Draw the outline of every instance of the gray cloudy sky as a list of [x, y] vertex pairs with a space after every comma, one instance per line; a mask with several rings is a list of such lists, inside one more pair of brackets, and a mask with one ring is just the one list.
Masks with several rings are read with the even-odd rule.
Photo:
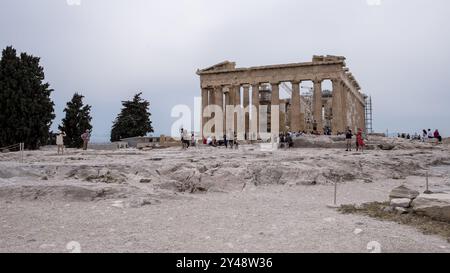
[[[250, 66], [307, 61], [315, 54], [343, 55], [347, 57], [347, 64], [358, 80], [364, 91], [372, 96], [374, 104], [374, 128], [380, 132], [415, 131], [425, 127], [441, 129], [441, 133], [449, 136], [450, 68], [450, 0], [347, 0], [343, 1], [329, 0], [163, 0], [1, 0], [0, 5], [0, 47], [12, 45], [19, 51], [24, 51], [40, 57], [45, 70], [47, 80], [55, 90], [53, 94], [57, 116], [53, 127], [60, 123], [64, 106], [76, 90], [87, 96], [85, 101], [93, 106], [94, 133], [97, 137], [108, 136], [111, 124], [121, 107], [120, 101], [129, 98], [139, 89], [150, 100], [153, 124], [157, 133], [169, 133], [174, 119], [170, 117], [172, 106], [179, 104], [193, 105], [193, 96], [200, 96], [199, 80], [195, 73], [196, 69], [206, 67], [224, 60], [236, 61], [238, 66]], [[381, 5], [369, 5], [378, 1]], [[68, 5], [77, 2], [81, 5]]]

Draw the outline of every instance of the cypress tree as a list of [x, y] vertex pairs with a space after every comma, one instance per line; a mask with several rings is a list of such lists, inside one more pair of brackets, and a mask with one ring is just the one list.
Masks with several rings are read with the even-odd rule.
[[54, 118], [54, 104], [50, 98], [52, 90], [48, 83], [44, 82], [45, 77], [43, 67], [39, 66], [40, 58], [22, 52], [18, 57], [16, 51], [13, 47], [9, 46], [2, 51], [2, 55], [0, 63], [0, 147], [15, 144], [20, 142], [24, 142], [26, 148], [35, 149], [42, 145], [47, 143], [49, 136], [49, 129]]
[[66, 134], [64, 141], [67, 146], [71, 148], [81, 148], [83, 144], [83, 141], [80, 136], [88, 129], [91, 130], [92, 128], [91, 122], [92, 118], [90, 115], [91, 105], [83, 105], [83, 100], [84, 96], [80, 94], [76, 93], [72, 97], [71, 101], [67, 102], [67, 106], [64, 110], [65, 114], [65, 118], [63, 118], [62, 123], [59, 127], [59, 130], [64, 131]]
[[138, 136], [144, 136], [149, 133], [153, 132], [153, 128], [151, 124], [149, 108], [150, 103], [147, 101], [141, 98], [142, 93], [139, 93], [134, 96], [133, 100], [129, 101], [122, 101], [123, 108], [113, 123], [111, 134], [111, 141], [118, 141], [123, 138]]

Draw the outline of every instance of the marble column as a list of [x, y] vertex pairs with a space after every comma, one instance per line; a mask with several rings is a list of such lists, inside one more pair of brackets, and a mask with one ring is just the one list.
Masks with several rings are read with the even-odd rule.
[[228, 97], [228, 101], [227, 118], [230, 120], [227, 120], [227, 124], [228, 124], [227, 128], [227, 132], [226, 132], [229, 139], [231, 139], [234, 133], [236, 119], [234, 111], [235, 107], [236, 95], [235, 89], [237, 88], [234, 86], [230, 86], [229, 88]]
[[231, 128], [228, 123], [230, 118], [229, 116], [228, 118], [228, 109], [227, 109], [231, 104], [231, 88], [227, 88], [228, 92], [224, 93], [225, 104], [224, 115], [224, 127], [223, 127], [225, 132], [224, 133], [229, 137], [228, 135], [231, 130]]
[[355, 98], [353, 94], [353, 93], [350, 92], [350, 101], [351, 123], [351, 127], [354, 132], [358, 131], [357, 130], [356, 118], [356, 112]]
[[[272, 106], [277, 105], [279, 110], [280, 103], [279, 94], [279, 83], [271, 83], [271, 107], [270, 112], [271, 110], [271, 117], [273, 113], [272, 110]], [[281, 123], [279, 125], [279, 130], [282, 129], [284, 129]], [[273, 132], [272, 128], [271, 127], [271, 132]], [[278, 113], [278, 117], [280, 114], [281, 113]], [[272, 122], [271, 125], [272, 126], [273, 126]]]
[[[259, 83], [252, 85], [252, 105], [254, 106], [252, 109], [252, 125], [253, 123], [256, 130], [256, 132], [252, 132], [256, 135], [252, 136], [257, 139], [259, 135], [259, 89]], [[256, 123], [256, 127], [255, 125]]]
[[359, 105], [360, 109], [360, 127], [364, 132], [366, 128], [365, 123], [365, 103], [361, 103], [361, 101]]
[[207, 117], [204, 117], [204, 113], [206, 106], [207, 108], [208, 102], [208, 89], [204, 88], [203, 87], [201, 91], [202, 99], [202, 103], [201, 120], [201, 132], [202, 138], [205, 137], [203, 128], [204, 130], [204, 125], [207, 123], [208, 119]]
[[243, 90], [243, 109], [245, 112], [245, 121], [244, 126], [245, 124], [246, 139], [249, 139], [249, 92], [250, 86], [248, 85], [244, 85]]
[[235, 85], [237, 86], [233, 86], [232, 90], [233, 96], [233, 104], [235, 108], [235, 111], [233, 115], [234, 116], [234, 120], [233, 133], [232, 131], [233, 136], [238, 133], [238, 113], [236, 112], [237, 108], [237, 107], [241, 106], [240, 89], [240, 85]]
[[333, 87], [332, 96], [332, 133], [336, 135], [338, 133], [343, 133], [344, 131], [343, 127], [342, 106], [342, 91], [341, 84], [339, 79], [332, 79], [332, 89]]
[[350, 125], [348, 119], [348, 95], [349, 91], [345, 83], [341, 82], [341, 87], [342, 91], [341, 96], [342, 116], [343, 120], [342, 121], [344, 129], [345, 131]]
[[319, 134], [323, 134], [323, 127], [322, 106], [322, 81], [320, 80], [314, 80], [313, 104], [313, 117], [317, 127], [317, 130]]
[[[216, 122], [222, 122], [223, 124], [223, 117], [224, 113], [223, 108], [223, 88], [222, 86], [218, 86], [214, 88], [214, 97], [215, 105], [217, 105], [220, 109], [222, 117], [220, 120], [216, 120]], [[215, 127], [216, 138], [221, 140], [223, 137], [223, 128], [225, 128], [221, 125], [217, 125], [213, 126]], [[215, 113], [214, 116], [219, 115], [219, 113]], [[217, 130], [217, 127], [219, 127], [219, 130]]]
[[292, 86], [291, 106], [290, 109], [291, 113], [290, 118], [290, 130], [294, 132], [296, 132], [300, 131], [301, 123], [301, 108], [300, 87], [300, 82], [294, 81], [291, 82]]
[[[208, 105], [210, 106], [215, 105], [215, 89], [214, 87], [210, 89], [209, 90], [209, 100]], [[211, 116], [207, 119], [210, 120], [214, 119], [214, 117], [213, 108], [210, 108], [211, 114]], [[215, 130], [214, 125], [211, 129], [211, 133], [215, 134]]]

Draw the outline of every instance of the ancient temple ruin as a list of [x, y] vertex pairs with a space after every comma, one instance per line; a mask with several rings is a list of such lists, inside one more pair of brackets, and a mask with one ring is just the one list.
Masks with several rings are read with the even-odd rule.
[[[219, 138], [228, 131], [235, 131], [240, 117], [245, 127], [246, 138], [248, 136], [250, 123], [255, 122], [259, 132], [260, 123], [256, 114], [262, 106], [267, 106], [269, 116], [274, 114], [274, 109], [279, 119], [279, 131], [306, 132], [314, 132], [321, 134], [327, 131], [337, 134], [345, 132], [347, 126], [355, 131], [360, 128], [365, 130], [365, 96], [361, 91], [360, 86], [345, 64], [345, 56], [314, 56], [311, 62], [241, 68], [237, 68], [235, 63], [226, 61], [196, 72], [200, 76], [202, 100], [202, 111], [210, 105], [217, 105], [223, 112], [223, 126], [216, 126], [216, 134]], [[229, 106], [245, 109], [249, 109], [242, 117], [225, 114]], [[302, 92], [301, 84], [305, 81], [313, 81], [311, 92]], [[202, 114], [202, 128], [209, 120], [214, 119], [214, 114]], [[280, 100], [280, 87], [290, 92], [290, 98]], [[332, 90], [322, 90], [322, 83], [326, 80], [332, 80]], [[226, 119], [231, 117], [235, 119], [229, 126]], [[267, 130], [271, 130], [270, 117]]]

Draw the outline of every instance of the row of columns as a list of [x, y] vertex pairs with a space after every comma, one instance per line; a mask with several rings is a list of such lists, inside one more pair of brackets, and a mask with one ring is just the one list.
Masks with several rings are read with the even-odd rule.
[[[358, 128], [364, 128], [364, 105], [359, 105], [359, 101], [355, 98], [346, 85], [340, 79], [332, 79], [333, 90], [332, 103], [332, 124], [333, 134], [341, 133], [345, 132], [347, 126], [353, 129]], [[224, 106], [241, 106], [240, 85], [228, 86], [228, 92], [224, 92], [224, 86], [219, 86], [202, 89], [202, 113], [208, 105], [218, 105], [222, 110]], [[291, 81], [292, 87], [290, 114], [290, 131], [300, 131], [304, 130], [305, 126], [301, 113], [301, 106], [300, 81]], [[317, 131], [321, 134], [323, 133], [323, 119], [322, 80], [314, 80], [312, 112]], [[259, 92], [260, 83], [251, 85], [252, 93], [252, 104], [257, 112], [259, 114], [260, 99]], [[280, 105], [279, 90], [279, 83], [271, 83], [271, 105]], [[246, 110], [250, 103], [250, 85], [243, 85], [243, 108]], [[245, 112], [244, 122], [246, 131], [248, 136], [250, 121], [249, 113]], [[237, 113], [233, 113], [234, 119], [234, 123], [232, 127], [233, 133], [236, 132], [238, 120]], [[257, 118], [259, 115], [257, 115], [252, 114], [252, 122], [256, 123], [258, 133], [260, 128]], [[205, 117], [202, 115], [202, 129], [208, 120], [215, 117]], [[228, 129], [226, 125], [226, 119], [228, 113], [224, 109], [223, 128]], [[284, 125], [280, 123], [280, 128]], [[217, 134], [221, 137], [220, 132]]]

